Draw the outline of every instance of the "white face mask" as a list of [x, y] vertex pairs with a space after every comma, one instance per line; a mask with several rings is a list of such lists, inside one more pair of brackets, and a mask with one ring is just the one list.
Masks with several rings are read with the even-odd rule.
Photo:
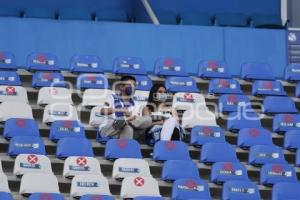
[[164, 93], [156, 93], [155, 97], [154, 98], [155, 100], [162, 103], [166, 102], [168, 98], [168, 94]]

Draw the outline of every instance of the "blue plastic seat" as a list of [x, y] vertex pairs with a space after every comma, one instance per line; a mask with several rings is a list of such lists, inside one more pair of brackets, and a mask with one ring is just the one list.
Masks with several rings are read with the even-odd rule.
[[156, 141], [153, 151], [153, 160], [157, 161], [176, 160], [191, 160], [188, 147], [184, 142], [180, 141], [158, 141], [157, 143]]
[[261, 200], [260, 193], [258, 187], [255, 183], [248, 181], [228, 181], [223, 185], [222, 196], [222, 200]]
[[51, 125], [49, 137], [49, 139], [53, 141], [57, 141], [61, 139], [62, 138], [68, 137], [81, 138], [85, 138], [85, 128], [77, 121], [71, 121], [57, 120], [59, 121], [54, 121]]
[[289, 150], [293, 151], [300, 148], [300, 130], [290, 130], [285, 133], [284, 140], [284, 148]]
[[248, 17], [245, 15], [241, 13], [220, 13], [215, 15], [216, 25], [221, 26], [232, 26], [243, 27], [247, 27], [249, 25], [248, 22]]
[[65, 87], [64, 77], [60, 73], [56, 72], [36, 72], [33, 74], [32, 81], [32, 86], [33, 88], [44, 87]]
[[195, 93], [199, 92], [197, 85], [194, 79], [190, 77], [168, 77], [165, 81], [165, 86], [168, 92], [188, 92]]
[[240, 130], [238, 134], [238, 138], [237, 145], [242, 148], [248, 148], [257, 145], [273, 145], [272, 138], [272, 134], [269, 130], [262, 128], [244, 128]]
[[258, 128], [262, 127], [260, 119], [255, 112], [233, 112], [229, 114], [227, 124], [227, 129], [233, 132], [237, 132], [241, 129], [246, 128]]
[[208, 143], [204, 145], [203, 145], [201, 150], [200, 161], [206, 164], [209, 164], [217, 162], [239, 162], [239, 161], [236, 154], [235, 148], [231, 145], [227, 143]]
[[282, 85], [281, 82], [277, 81], [271, 81], [257, 80], [259, 81], [255, 81], [252, 86], [252, 95], [255, 96], [268, 96], [266, 95], [273, 96], [285, 96], [286, 94]]
[[10, 52], [0, 52], [0, 69], [3, 70], [3, 69], [10, 70], [15, 70], [17, 69], [16, 64], [16, 60], [14, 54]]
[[140, 146], [138, 142], [132, 139], [111, 139], [107, 141], [105, 149], [104, 157], [109, 160], [114, 160], [120, 158], [143, 158], [142, 153], [141, 155], [141, 150]]
[[298, 98], [300, 98], [300, 82], [298, 83], [297, 83], [295, 91], [295, 96]]
[[300, 81], [300, 64], [292, 64], [294, 65], [290, 65], [286, 67], [285, 72], [285, 80], [290, 81]]
[[74, 73], [103, 73], [102, 64], [101, 60], [98, 56], [92, 55], [74, 55], [71, 59], [70, 66], [69, 70]]
[[27, 64], [26, 66], [27, 70], [34, 71], [59, 71], [60, 69], [58, 63], [58, 59], [56, 56], [56, 55], [49, 53], [33, 53], [27, 56]]
[[264, 99], [263, 104], [262, 111], [267, 114], [287, 113], [298, 113], [298, 111], [295, 105], [295, 103], [290, 97], [274, 96], [268, 96]]
[[63, 138], [58, 141], [57, 146], [56, 153], [56, 157], [62, 159], [66, 158], [70, 156], [80, 156], [93, 157], [94, 155], [92, 145], [91, 143], [88, 139], [84, 138]]
[[153, 85], [152, 81], [148, 76], [142, 75], [136, 75], [134, 76], [136, 80], [136, 88], [134, 89], [138, 90], [145, 91], [150, 91]]
[[240, 87], [240, 85], [238, 81], [234, 79], [213, 79], [209, 81], [209, 85], [208, 92], [211, 94], [241, 94], [243, 93]]
[[20, 154], [35, 154], [44, 155], [46, 154], [44, 142], [40, 137], [28, 136], [16, 136], [11, 139], [9, 144], [8, 155], [12, 157], [15, 157]]
[[294, 167], [288, 164], [276, 164], [272, 163], [274, 164], [266, 164], [261, 168], [260, 173], [260, 184], [267, 185], [273, 185], [280, 182], [297, 182], [297, 178], [296, 173]]
[[114, 197], [106, 195], [85, 195], [81, 196], [80, 200], [114, 200]]
[[272, 193], [272, 200], [299, 200], [300, 194], [300, 183], [289, 183], [285, 182], [283, 183], [278, 183], [273, 186]]
[[56, 17], [56, 12], [53, 10], [48, 8], [40, 7], [29, 7], [25, 9], [24, 13], [24, 17], [27, 18], [38, 18], [51, 19], [55, 19]]
[[36, 122], [32, 119], [27, 119], [13, 118], [9, 118], [5, 123], [3, 134], [3, 136], [7, 139], [9, 139], [16, 136], [33, 136], [40, 137], [39, 128]]
[[208, 184], [207, 182], [202, 180], [198, 178], [199, 179], [179, 179], [174, 182], [172, 188], [172, 200], [180, 200], [193, 199], [210, 200], [212, 199], [211, 196]]
[[300, 150], [298, 149], [296, 153], [296, 166], [300, 167]]
[[141, 58], [137, 57], [128, 57], [122, 56], [114, 59], [113, 66], [113, 72], [116, 74], [121, 74], [140, 75], [146, 75], [147, 73], [145, 69], [145, 65], [143, 60]]
[[52, 200], [64, 200], [64, 196], [62, 194], [50, 193], [33, 193], [33, 195], [32, 193], [28, 199], [29, 200], [49, 200], [47, 199]]
[[207, 13], [193, 12], [185, 12], [180, 14], [180, 24], [187, 25], [191, 25], [208, 26], [212, 26], [212, 17], [211, 15]]
[[22, 84], [19, 76], [17, 72], [13, 71], [0, 71], [0, 85], [4, 85], [17, 86], [21, 86]]
[[106, 77], [102, 74], [82, 74], [77, 77], [77, 81], [76, 86], [77, 84], [77, 89], [108, 89], [109, 87], [109, 83]]
[[140, 196], [136, 197], [132, 200], [164, 200], [164, 198], [163, 197], [159, 197], [145, 196]]
[[245, 95], [227, 94], [219, 96], [218, 105], [219, 112], [225, 112], [223, 113], [234, 112], [238, 112], [242, 110], [252, 110], [250, 99]]
[[246, 167], [242, 164], [238, 162], [233, 162], [235, 163], [229, 162], [218, 162], [212, 165], [211, 174], [210, 180], [215, 183], [218, 184], [222, 184], [227, 181], [231, 181], [236, 180], [245, 181], [249, 180], [247, 171]]
[[114, 8], [116, 9], [109, 9], [105, 8], [107, 9], [103, 9], [96, 12], [96, 20], [101, 21], [119, 22], [128, 22], [129, 20], [129, 18], [125, 10]]
[[229, 71], [227, 63], [223, 61], [215, 61], [211, 60], [213, 61], [202, 61], [199, 63], [199, 67], [198, 76], [205, 79], [214, 78], [226, 78], [230, 79], [232, 77]]
[[276, 15], [258, 14], [254, 14], [253, 16], [252, 14], [251, 20], [252, 26], [256, 27], [257, 28], [284, 28], [281, 17], [280, 15]]
[[273, 117], [273, 131], [279, 133], [285, 133], [286, 131], [293, 130], [300, 130], [300, 115], [296, 114], [278, 114]]
[[247, 62], [249, 63], [244, 63], [241, 68], [241, 78], [245, 80], [274, 80], [275, 78], [272, 74], [272, 70], [271, 66], [267, 63], [251, 62]]
[[256, 166], [265, 165], [263, 164], [272, 163], [282, 163], [284, 164], [288, 162], [285, 160], [283, 151], [280, 147], [273, 145], [255, 145], [257, 146], [253, 146], [250, 148], [248, 160], [249, 164]]
[[3, 200], [13, 200], [12, 194], [7, 192], [0, 192], [0, 199]]
[[169, 160], [165, 162], [162, 169], [161, 179], [165, 181], [174, 181], [180, 179], [199, 179], [199, 173], [197, 165], [193, 161], [181, 160]]
[[76, 9], [69, 7], [71, 8], [66, 7], [66, 8], [60, 10], [59, 13], [59, 19], [64, 20], [90, 20], [92, 19], [92, 15], [91, 14], [88, 10], [80, 9]]
[[196, 126], [192, 128], [191, 133], [190, 140], [190, 144], [196, 146], [201, 146], [205, 144], [210, 142], [217, 143], [225, 143], [225, 134], [224, 130], [219, 127], [215, 126]]
[[185, 66], [183, 61], [179, 59], [175, 58], [161, 58], [156, 61], [155, 66], [154, 73], [159, 76], [187, 76], [187, 74], [185, 70], [186, 66]]

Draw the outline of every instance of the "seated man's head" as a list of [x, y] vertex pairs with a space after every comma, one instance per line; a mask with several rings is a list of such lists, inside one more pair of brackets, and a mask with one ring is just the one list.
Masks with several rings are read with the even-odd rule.
[[135, 91], [136, 84], [136, 80], [135, 77], [131, 76], [123, 76], [120, 80], [120, 86], [119, 88], [121, 95], [130, 97], [134, 95]]

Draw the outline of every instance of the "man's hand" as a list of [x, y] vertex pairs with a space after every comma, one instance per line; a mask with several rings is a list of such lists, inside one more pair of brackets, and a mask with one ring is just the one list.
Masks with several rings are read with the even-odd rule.
[[136, 119], [136, 118], [135, 114], [134, 116], [127, 117], [126, 120], [128, 121], [132, 121]]
[[125, 108], [121, 108], [119, 109], [115, 109], [115, 112], [121, 112], [122, 113], [127, 117], [131, 116], [131, 112], [129, 112], [129, 110]]

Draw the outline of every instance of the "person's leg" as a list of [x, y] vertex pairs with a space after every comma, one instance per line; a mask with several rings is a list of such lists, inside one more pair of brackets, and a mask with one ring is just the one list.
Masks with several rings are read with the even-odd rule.
[[125, 125], [127, 126], [123, 127], [123, 129], [119, 131], [119, 135], [120, 139], [132, 139], [134, 134], [134, 129], [129, 125]]
[[161, 132], [161, 140], [171, 140], [173, 133], [175, 128], [178, 124], [177, 120], [174, 118], [170, 118], [164, 122]]
[[107, 136], [113, 136], [118, 134], [118, 130], [115, 130], [113, 127], [114, 120], [112, 119], [106, 119], [105, 122], [102, 123], [99, 127], [99, 129], [102, 135]]

